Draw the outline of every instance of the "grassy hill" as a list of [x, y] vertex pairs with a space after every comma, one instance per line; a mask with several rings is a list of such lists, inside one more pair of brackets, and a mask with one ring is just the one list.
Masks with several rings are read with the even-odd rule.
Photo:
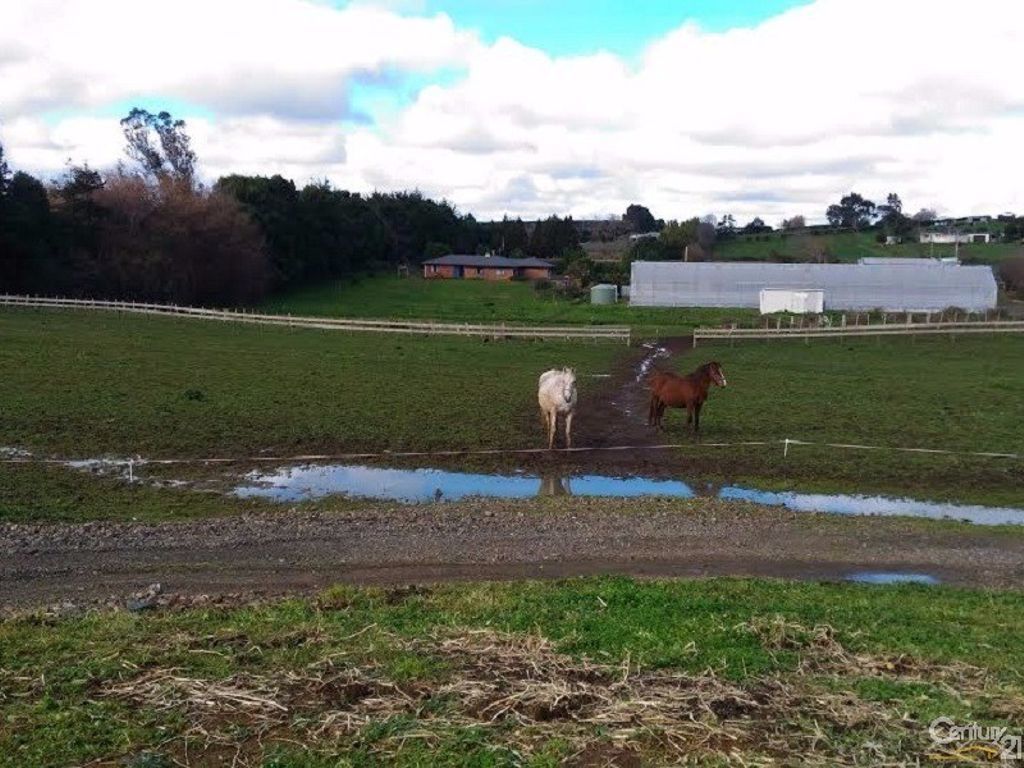
[[[934, 245], [917, 242], [907, 242], [889, 246], [876, 241], [876, 232], [849, 232], [815, 235], [807, 234], [774, 232], [756, 236], [742, 236], [734, 240], [717, 244], [712, 257], [716, 260], [767, 260], [780, 257], [798, 258], [807, 247], [809, 238], [817, 240], [826, 247], [832, 258], [844, 262], [854, 262], [863, 257], [952, 257], [956, 254], [954, 245]], [[993, 264], [1011, 256], [1024, 253], [1024, 246], [1020, 243], [991, 243], [987, 244], [961, 244], [959, 251], [960, 259], [967, 262]]]

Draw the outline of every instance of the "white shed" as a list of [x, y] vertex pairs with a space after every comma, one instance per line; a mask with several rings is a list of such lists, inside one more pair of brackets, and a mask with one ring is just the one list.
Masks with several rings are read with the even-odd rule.
[[824, 291], [820, 289], [772, 289], [760, 290], [760, 311], [763, 315], [778, 312], [788, 312], [798, 314], [810, 313], [817, 314], [822, 312], [824, 308]]

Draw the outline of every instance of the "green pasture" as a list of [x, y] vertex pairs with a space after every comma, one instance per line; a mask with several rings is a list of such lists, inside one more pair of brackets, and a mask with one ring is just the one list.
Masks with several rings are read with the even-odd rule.
[[[147, 614], [93, 613], [64, 619], [30, 614], [0, 621], [0, 766], [126, 765], [229, 764], [244, 766], [555, 766], [586, 749], [599, 754], [618, 743], [643, 764], [660, 764], [687, 756], [689, 764], [726, 765], [728, 758], [754, 764], [911, 764], [929, 748], [927, 725], [939, 715], [1003, 726], [1018, 724], [1024, 700], [1019, 663], [1024, 651], [1024, 603], [1017, 594], [913, 586], [889, 587], [717, 579], [673, 582], [603, 578], [562, 582], [439, 586], [412, 590], [333, 588], [316, 597], [242, 607], [204, 607]], [[674, 714], [681, 726], [672, 742], [653, 715], [665, 688], [642, 695], [645, 674], [677, 675], [677, 691], [694, 691], [695, 701]], [[589, 722], [587, 714], [603, 704], [596, 692], [620, 697], [620, 706], [639, 713], [628, 725]], [[504, 701], [504, 715], [474, 709], [491, 699]], [[585, 662], [606, 671], [577, 672]]]
[[[591, 419], [616, 419], [616, 413], [588, 411], [584, 404], [610, 382], [589, 376], [607, 374], [621, 356], [640, 354], [620, 344], [511, 341], [342, 333], [91, 313], [12, 310], [0, 312], [0, 362], [6, 382], [0, 390], [0, 445], [54, 457], [238, 457], [382, 451], [536, 447], [541, 440], [535, 401], [536, 374], [552, 366], [575, 365], [584, 394], [577, 429]], [[666, 363], [684, 372], [711, 358], [723, 364], [730, 386], [713, 391], [701, 417], [705, 443], [796, 440], [943, 449], [958, 452], [1024, 453], [1024, 340], [1012, 336], [755, 342], [704, 346]], [[884, 493], [1015, 506], [1024, 505], [1021, 460], [794, 447], [785, 458], [780, 444], [745, 449], [697, 446], [678, 411], [670, 411], [663, 440], [689, 445], [678, 452], [678, 475], [747, 482], [761, 488]], [[9, 517], [73, 517], [72, 509], [101, 510], [105, 493], [118, 494], [112, 484], [80, 489], [64, 470], [2, 465], [0, 497]], [[180, 516], [206, 513], [212, 501], [182, 506]], [[177, 502], [156, 516], [176, 516]], [[506, 469], [516, 460], [493, 461]]]
[[529, 446], [537, 443], [536, 381], [539, 374], [550, 367], [574, 366], [580, 375], [606, 372], [613, 359], [627, 349], [621, 343], [509, 342], [457, 337], [425, 337], [247, 326], [201, 321], [82, 312], [0, 311], [0, 364], [5, 380], [0, 392], [0, 444], [65, 457], [129, 456], [174, 457], [244, 456], [267, 452], [419, 450]]
[[538, 291], [529, 282], [496, 282], [472, 280], [426, 280], [416, 277], [373, 276], [353, 282], [339, 281], [297, 290], [268, 300], [262, 307], [265, 311], [301, 315], [406, 319], [428, 319], [449, 322], [557, 325], [626, 325], [636, 329], [637, 333], [655, 336], [687, 333], [697, 326], [737, 322], [752, 324], [759, 314], [754, 309], [652, 308], [632, 307], [625, 303], [603, 306], [590, 304], [589, 297], [573, 300]]

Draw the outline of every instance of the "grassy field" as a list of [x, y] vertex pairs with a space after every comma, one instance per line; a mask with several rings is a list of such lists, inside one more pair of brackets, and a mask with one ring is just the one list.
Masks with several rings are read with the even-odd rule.
[[580, 375], [604, 372], [625, 346], [610, 343], [486, 342], [477, 339], [343, 333], [250, 327], [164, 318], [122, 317], [113, 314], [9, 310], [0, 312], [0, 363], [5, 379], [0, 392], [0, 444], [82, 459], [104, 455], [186, 456], [239, 455], [279, 451], [419, 450], [536, 445], [537, 438], [536, 381], [540, 372], [555, 366], [574, 365]]
[[909, 764], [933, 751], [927, 725], [937, 716], [1013, 727], [1024, 715], [1024, 688], [1018, 664], [1024, 651], [1024, 604], [1018, 595], [923, 587], [874, 587], [723, 580], [660, 582], [607, 578], [567, 582], [458, 586], [396, 590], [333, 588], [316, 598], [234, 608], [211, 606], [149, 614], [97, 613], [75, 618], [19, 617], [0, 622], [0, 765], [47, 767], [92, 762], [152, 768], [182, 764], [257, 766], [478, 766], [633, 765], [683, 761], [711, 765], [777, 762], [795, 765]]
[[[833, 259], [844, 262], [854, 262], [863, 257], [952, 257], [956, 254], [954, 245], [937, 245], [915, 242], [907, 242], [890, 246], [877, 242], [873, 232], [859, 233], [848, 232], [816, 236], [826, 244]], [[734, 240], [718, 243], [714, 250], [714, 260], [769, 260], [775, 254], [783, 256], [799, 257], [801, 235], [773, 233], [761, 236], [756, 240], [743, 235]], [[991, 243], [987, 244], [960, 244], [959, 253], [961, 260], [977, 263], [995, 264], [1004, 259], [1024, 252], [1024, 246], [1020, 243]]]
[[[583, 375], [605, 373], [626, 349], [623, 345], [510, 342], [366, 335], [232, 326], [172, 319], [21, 310], [0, 312], [0, 363], [6, 375], [0, 394], [0, 444], [63, 457], [201, 457], [538, 446], [539, 434], [534, 397], [537, 371], [570, 363]], [[706, 442], [792, 439], [1024, 454], [1024, 342], [1011, 336], [971, 338], [752, 343], [703, 347], [673, 364], [685, 371], [712, 357], [722, 362], [731, 386], [713, 392], [702, 421]], [[794, 448], [785, 460], [780, 449], [694, 449], [680, 452], [678, 473], [747, 481], [762, 488], [905, 493], [924, 497], [1020, 506], [1024, 499], [1019, 461]], [[86, 487], [61, 471], [0, 464], [0, 503], [11, 518], [40, 517], [50, 508], [54, 519], [101, 511], [106, 493], [112, 493], [111, 510], [127, 509], [140, 497], [103, 482]], [[154, 517], [194, 516], [214, 508], [213, 500], [166, 501], [161, 495], [147, 501]], [[666, 439], [689, 441], [678, 412], [670, 413]], [[581, 388], [593, 391], [603, 380], [581, 378]], [[578, 424], [608, 415], [583, 411]], [[224, 503], [227, 512], [242, 502]]]
[[725, 322], [753, 322], [757, 317], [757, 311], [740, 309], [662, 308], [630, 307], [627, 303], [605, 306], [590, 305], [589, 298], [573, 301], [538, 292], [527, 282], [498, 283], [483, 281], [425, 280], [418, 278], [401, 279], [389, 276], [376, 276], [355, 282], [340, 282], [311, 287], [269, 300], [262, 308], [266, 311], [299, 315], [394, 318], [399, 319], [422, 318], [454, 322], [482, 322], [532, 324], [628, 325], [652, 336], [685, 333], [700, 325], [715, 325]]
[[[705, 345], [672, 365], [686, 372], [703, 360], [718, 359], [725, 367], [730, 387], [715, 391], [701, 418], [707, 442], [796, 439], [802, 441], [950, 450], [957, 453], [980, 452], [1024, 454], [1024, 434], [1015, 426], [1024, 422], [1024, 338], [1006, 336], [962, 338], [855, 339], [812, 342], [757, 342]], [[1017, 507], [1024, 506], [1024, 465], [1017, 459], [835, 449], [817, 446], [795, 447], [785, 457], [781, 448], [727, 449], [718, 454], [697, 448], [682, 451], [684, 471], [703, 473], [764, 489], [880, 494]], [[666, 439], [688, 439], [680, 411], [672, 415]]]
[[[1017, 426], [1024, 422], [1024, 339], [1005, 337], [958, 339], [935, 338], [798, 342], [758, 342], [700, 347], [676, 366], [691, 369], [699, 360], [716, 359], [722, 363], [730, 386], [714, 391], [701, 420], [708, 442], [790, 438], [807, 441], [1024, 454], [1024, 434]], [[1019, 506], [1024, 504], [1024, 477], [1021, 460], [934, 456], [798, 447], [785, 459], [780, 451], [753, 450], [722, 462], [733, 479], [745, 477], [759, 487], [854, 492], [903, 492], [916, 496]], [[682, 417], [678, 411], [669, 423], [669, 434], [682, 433]]]

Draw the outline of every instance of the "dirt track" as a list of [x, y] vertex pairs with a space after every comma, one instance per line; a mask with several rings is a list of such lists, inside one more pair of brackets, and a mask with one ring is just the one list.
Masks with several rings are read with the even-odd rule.
[[1006, 588], [1024, 586], [1024, 536], [887, 518], [842, 519], [717, 501], [602, 500], [576, 498], [517, 502], [470, 502], [449, 505], [372, 507], [356, 512], [285, 513], [166, 524], [92, 523], [81, 525], [0, 525], [0, 606], [35, 605], [65, 601], [86, 602], [129, 593], [159, 581], [168, 593], [221, 595], [226, 593], [269, 594], [312, 590], [337, 582], [400, 584], [477, 579], [547, 578], [602, 573], [627, 573], [644, 576], [748, 575], [837, 580], [858, 571], [894, 571], [932, 574], [946, 583]]

